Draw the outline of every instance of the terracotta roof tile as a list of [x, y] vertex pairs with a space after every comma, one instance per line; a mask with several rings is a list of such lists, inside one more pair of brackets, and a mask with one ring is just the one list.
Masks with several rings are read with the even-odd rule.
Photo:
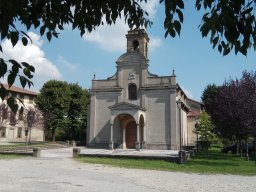
[[36, 92], [25, 89], [18, 87], [14, 86], [14, 85], [9, 88], [10, 87], [6, 84], [0, 84], [3, 85], [5, 89], [10, 91], [13, 92], [24, 93], [25, 94], [37, 96], [39, 94], [37, 93]]
[[195, 117], [200, 115], [200, 113], [196, 111], [191, 111], [186, 115], [189, 117]]

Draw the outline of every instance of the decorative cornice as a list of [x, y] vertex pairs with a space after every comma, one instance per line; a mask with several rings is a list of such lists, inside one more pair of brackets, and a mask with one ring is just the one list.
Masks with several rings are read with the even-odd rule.
[[90, 92], [120, 92], [124, 89], [120, 87], [110, 87], [108, 88], [101, 88], [93, 89], [89, 89]]
[[[167, 85], [157, 86], [145, 86], [138, 88], [141, 90], [146, 90], [144, 91], [151, 90], [169, 90], [173, 89], [173, 87], [169, 87], [169, 85], [165, 84]], [[175, 86], [174, 90], [176, 88]]]

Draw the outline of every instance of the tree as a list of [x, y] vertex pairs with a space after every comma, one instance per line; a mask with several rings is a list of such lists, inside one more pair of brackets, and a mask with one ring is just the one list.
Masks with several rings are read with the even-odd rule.
[[[31, 39], [26, 32], [32, 28], [39, 29], [41, 35], [45, 35], [50, 42], [53, 36], [57, 38], [59, 33], [65, 24], [69, 24], [74, 29], [79, 29], [82, 36], [85, 32], [90, 32], [94, 30], [99, 26], [105, 24], [110, 25], [114, 24], [119, 17], [124, 17], [130, 28], [146, 27], [151, 25], [152, 23], [148, 18], [147, 12], [141, 8], [140, 3], [147, 3], [147, 0], [103, 0], [90, 0], [86, 1], [80, 0], [64, 0], [60, 1], [50, 0], [2, 0], [0, 3], [0, 27], [1, 41], [7, 38], [11, 40], [14, 47], [20, 38], [25, 47]], [[210, 42], [214, 48], [218, 46], [218, 51], [224, 55], [228, 55], [232, 49], [237, 53], [247, 54], [247, 50], [251, 47], [256, 48], [256, 27], [255, 10], [256, 2], [253, 0], [196, 0], [195, 5], [196, 9], [205, 13], [202, 18], [200, 29], [202, 37], [210, 36]], [[12, 86], [18, 75], [20, 82], [23, 87], [32, 85], [31, 79], [35, 71], [34, 67], [24, 62], [19, 63], [13, 59], [5, 60], [0, 57], [0, 78], [5, 76], [8, 72], [8, 86]], [[166, 31], [164, 35], [174, 37], [180, 35], [181, 27], [184, 20], [183, 12], [185, 5], [184, 0], [160, 0], [159, 2], [165, 6], [165, 14], [164, 27]], [[1, 86], [0, 91], [0, 95], [2, 99], [8, 95], [6, 90]], [[12, 109], [17, 111], [17, 107], [11, 98], [8, 104]], [[7, 72], [7, 64], [11, 65], [10, 70]], [[0, 51], [4, 52], [0, 44]], [[23, 76], [18, 72], [23, 71]]]
[[60, 81], [54, 80], [50, 80], [44, 84], [35, 102], [38, 108], [42, 113], [44, 118], [44, 122], [45, 130], [49, 132], [51, 132], [52, 140], [55, 141], [55, 131], [61, 126], [62, 126], [66, 116], [67, 116], [67, 112], [69, 108], [70, 94], [70, 87], [69, 87], [67, 82]]
[[69, 84], [71, 95], [69, 103], [69, 108], [67, 112], [68, 125], [66, 130], [67, 138], [67, 139], [72, 140], [85, 140], [86, 136], [85, 132], [86, 130], [87, 111], [87, 107], [89, 100], [89, 93], [88, 91], [83, 89], [77, 84]]
[[202, 112], [199, 117], [199, 121], [196, 125], [194, 131], [194, 132], [200, 136], [200, 142], [203, 148], [208, 149], [210, 146], [211, 141], [216, 137], [213, 131], [214, 127], [213, 123], [211, 121], [210, 117], [206, 112]]
[[215, 109], [215, 99], [219, 89], [220, 89], [220, 86], [218, 86], [214, 84], [209, 84], [204, 90], [202, 94], [201, 99], [204, 105], [205, 111], [209, 114], [211, 115]]
[[238, 80], [234, 80], [230, 79], [230, 80], [225, 82], [222, 87], [218, 93], [216, 97], [215, 104], [215, 109], [213, 113], [211, 114], [212, 116], [213, 122], [215, 123], [217, 132], [223, 137], [231, 139], [235, 139], [239, 142], [244, 138], [245, 138], [247, 134], [245, 122], [243, 120], [243, 105], [244, 103], [243, 98], [240, 97], [243, 95], [241, 88], [240, 90], [239, 82]]
[[89, 92], [83, 89], [77, 84], [68, 84], [67, 82], [52, 80], [45, 83], [42, 88], [41, 91], [36, 100], [36, 103], [38, 107], [42, 112], [44, 119], [44, 124], [47, 131], [51, 131], [51, 135], [54, 142], [55, 136], [59, 139], [66, 140], [84, 140], [85, 136], [87, 115], [87, 107], [89, 100]]
[[[17, 124], [20, 126], [24, 127], [25, 131], [26, 141], [29, 145], [31, 142], [31, 135], [32, 129], [36, 128], [39, 129], [43, 129], [43, 118], [42, 114], [40, 110], [34, 107], [27, 107], [24, 109], [19, 108], [21, 109], [18, 112]], [[28, 136], [28, 140], [27, 138]]]
[[231, 79], [225, 82], [222, 87], [219, 88], [215, 97], [213, 101], [214, 110], [212, 111], [211, 116], [216, 128], [215, 129], [219, 134], [221, 136], [225, 138], [234, 139], [239, 143], [243, 140], [247, 141], [250, 135], [255, 138], [256, 126], [255, 113], [256, 115], [256, 103], [255, 99], [256, 95], [256, 73], [244, 71], [241, 79]]
[[0, 128], [2, 128], [8, 120], [7, 121], [8, 117], [8, 107], [7, 106], [3, 101], [0, 105]]
[[28, 142], [30, 145], [31, 141], [31, 136], [32, 128], [41, 128], [43, 125], [43, 117], [41, 111], [38, 109], [33, 107], [31, 107], [26, 110], [25, 111], [25, 118], [23, 118], [24, 124], [26, 127], [26, 136], [28, 135], [29, 137]]

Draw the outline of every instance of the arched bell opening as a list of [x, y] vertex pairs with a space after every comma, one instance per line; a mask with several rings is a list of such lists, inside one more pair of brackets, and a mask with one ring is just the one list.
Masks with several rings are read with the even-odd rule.
[[139, 52], [139, 42], [136, 40], [134, 40], [133, 43], [133, 50], [137, 52]]

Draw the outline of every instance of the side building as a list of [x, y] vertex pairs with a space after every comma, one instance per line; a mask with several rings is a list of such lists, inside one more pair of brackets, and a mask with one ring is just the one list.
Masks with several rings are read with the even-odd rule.
[[15, 115], [7, 105], [5, 100], [0, 102], [0, 143], [17, 142], [24, 142], [29, 140], [33, 142], [34, 141], [44, 141], [44, 136], [43, 119], [41, 114], [39, 110], [35, 109], [35, 99], [38, 93], [28, 90], [14, 86], [9, 88], [8, 85], [2, 84], [5, 88], [5, 89], [9, 91], [9, 96], [13, 96], [19, 106], [23, 106], [23, 110], [18, 110]]

